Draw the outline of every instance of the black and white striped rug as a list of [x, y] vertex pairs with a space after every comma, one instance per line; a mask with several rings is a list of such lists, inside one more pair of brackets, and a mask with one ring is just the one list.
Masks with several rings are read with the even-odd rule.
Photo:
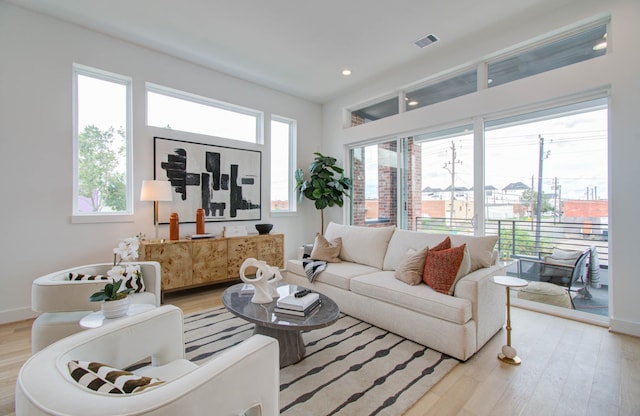
[[[416, 401], [458, 364], [457, 360], [342, 313], [339, 320], [332, 326], [303, 333], [307, 355], [300, 363], [280, 369], [280, 413], [285, 416], [304, 415], [401, 415]], [[202, 362], [211, 358], [221, 351], [234, 345], [251, 336], [254, 325], [234, 316], [223, 307], [185, 316], [185, 331], [187, 358], [194, 362]]]

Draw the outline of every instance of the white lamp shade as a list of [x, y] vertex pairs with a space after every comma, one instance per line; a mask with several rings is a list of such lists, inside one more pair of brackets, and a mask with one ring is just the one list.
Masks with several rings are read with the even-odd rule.
[[172, 201], [172, 192], [171, 185], [169, 181], [159, 180], [144, 180], [142, 183], [140, 201]]

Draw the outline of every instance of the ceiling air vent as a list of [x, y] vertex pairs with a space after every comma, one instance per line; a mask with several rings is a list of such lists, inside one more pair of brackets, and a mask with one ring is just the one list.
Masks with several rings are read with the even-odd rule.
[[414, 42], [415, 45], [421, 48], [424, 48], [438, 41], [439, 39], [437, 36], [432, 33], [422, 37]]

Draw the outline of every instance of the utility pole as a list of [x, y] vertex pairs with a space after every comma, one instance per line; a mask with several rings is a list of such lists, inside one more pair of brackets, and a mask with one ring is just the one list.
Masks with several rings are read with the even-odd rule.
[[530, 223], [531, 231], [533, 231], [533, 224], [534, 206], [533, 193], [535, 188], [534, 187], [534, 175], [532, 175], [531, 178], [531, 188], [530, 205], [530, 209], [529, 211], [532, 218]]
[[537, 202], [536, 213], [536, 226], [535, 245], [536, 253], [539, 253], [540, 245], [541, 220], [542, 198], [542, 189], [543, 167], [543, 162], [546, 157], [550, 154], [548, 152], [545, 156], [544, 147], [544, 138], [539, 134], [539, 161], [538, 184]]
[[558, 222], [557, 221], [558, 215], [558, 177], [554, 177], [554, 187], [553, 185], [554, 192], [554, 223]]
[[451, 175], [451, 182], [450, 205], [450, 227], [454, 226], [453, 225], [454, 219], [454, 211], [455, 189], [455, 168], [456, 164], [462, 164], [462, 161], [457, 160], [457, 156], [455, 144], [452, 140], [451, 149], [451, 161], [445, 162], [443, 168], [447, 170]]

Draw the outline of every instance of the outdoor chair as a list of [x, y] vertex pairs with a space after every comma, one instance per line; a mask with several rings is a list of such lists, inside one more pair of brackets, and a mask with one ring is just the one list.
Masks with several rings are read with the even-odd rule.
[[[572, 308], [576, 309], [573, 301], [572, 292], [576, 292], [582, 290], [586, 287], [585, 276], [590, 250], [565, 250], [554, 248], [551, 254], [541, 259], [528, 258], [524, 257], [519, 258], [518, 267], [518, 273], [519, 277], [529, 281], [535, 281], [546, 282], [565, 287], [570, 297]], [[583, 288], [577, 289], [578, 282], [582, 284]]]

